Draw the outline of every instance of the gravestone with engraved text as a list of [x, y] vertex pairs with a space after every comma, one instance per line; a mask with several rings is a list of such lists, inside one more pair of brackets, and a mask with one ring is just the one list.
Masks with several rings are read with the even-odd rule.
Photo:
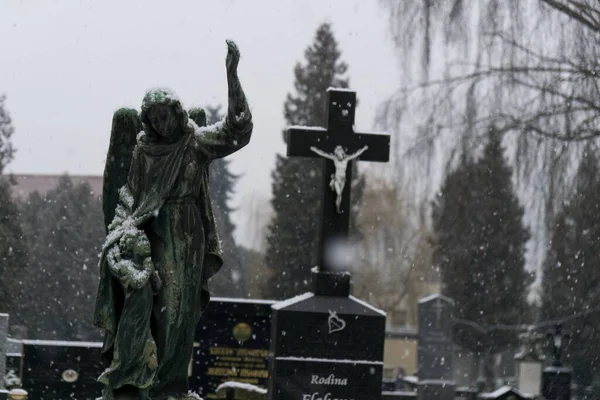
[[453, 370], [452, 365], [453, 357], [452, 324], [453, 301], [445, 296], [436, 294], [421, 299], [418, 304], [419, 335], [418, 342], [418, 375], [419, 379], [418, 394], [418, 400], [453, 400], [455, 396], [455, 383], [453, 379]]
[[[339, 271], [340, 264], [328, 257], [332, 246], [337, 246], [345, 252], [347, 243], [350, 208], [350, 185], [353, 160], [386, 162], [389, 158], [389, 135], [354, 133], [356, 93], [346, 89], [328, 89], [327, 94], [328, 124], [327, 128], [291, 127], [288, 131], [288, 156], [323, 158], [323, 197], [320, 214], [314, 216], [321, 225], [317, 267], [312, 271], [313, 291], [273, 305], [270, 370], [272, 376], [269, 393], [271, 400], [380, 400], [381, 396], [384, 342], [385, 338], [385, 313], [355, 298], [350, 295], [350, 273]], [[347, 254], [339, 254], [340, 258], [351, 261]]]
[[[267, 389], [269, 379], [268, 362], [271, 328], [271, 306], [275, 301], [244, 299], [212, 298], [197, 327], [194, 349], [191, 364], [190, 388], [207, 400], [217, 398], [216, 388], [225, 382], [237, 382], [250, 384]], [[259, 393], [244, 393], [245, 400], [262, 400], [267, 396]]]
[[308, 400], [325, 399], [372, 400], [381, 398], [384, 341], [385, 337], [385, 313], [351, 296], [333, 296], [317, 295], [310, 293], [273, 305], [273, 328], [271, 350], [271, 370], [272, 377], [270, 392], [272, 400]]

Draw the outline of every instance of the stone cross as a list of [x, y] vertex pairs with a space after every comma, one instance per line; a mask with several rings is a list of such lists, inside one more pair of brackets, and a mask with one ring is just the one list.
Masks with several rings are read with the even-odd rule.
[[345, 89], [329, 88], [327, 92], [328, 124], [326, 128], [295, 126], [288, 128], [287, 157], [315, 157], [324, 159], [323, 176], [323, 196], [318, 261], [322, 271], [332, 271], [326, 256], [327, 246], [338, 240], [346, 241], [348, 234], [350, 207], [350, 187], [352, 180], [352, 160], [383, 162], [389, 161], [390, 143], [390, 135], [384, 134], [354, 133], [354, 126], [356, 99], [356, 92]]

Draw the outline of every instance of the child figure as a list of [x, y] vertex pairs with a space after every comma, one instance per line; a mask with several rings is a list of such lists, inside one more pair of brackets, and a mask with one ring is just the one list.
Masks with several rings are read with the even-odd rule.
[[[161, 281], [152, 261], [150, 243], [145, 233], [138, 229], [133, 227], [124, 231], [117, 245], [113, 246], [107, 255], [110, 273], [117, 278], [122, 286], [125, 295], [122, 312], [127, 318], [122, 318], [118, 326], [117, 331], [126, 332], [127, 336], [136, 339], [127, 343], [120, 343], [118, 339], [121, 335], [115, 332], [113, 356], [109, 366], [99, 378], [100, 382], [107, 385], [103, 392], [103, 400], [117, 400], [129, 395], [133, 398], [145, 400], [149, 399], [149, 391], [154, 379], [158, 365], [156, 345], [152, 337], [150, 329], [150, 320], [152, 309], [152, 298], [161, 286]], [[113, 390], [119, 390], [119, 395], [114, 395]]]
[[136, 228], [131, 228], [123, 233], [118, 246], [114, 246], [108, 253], [109, 266], [112, 274], [119, 279], [125, 291], [132, 290], [139, 290], [150, 281], [154, 293], [159, 290], [161, 285], [160, 279], [151, 259], [151, 247], [148, 239], [144, 232]]

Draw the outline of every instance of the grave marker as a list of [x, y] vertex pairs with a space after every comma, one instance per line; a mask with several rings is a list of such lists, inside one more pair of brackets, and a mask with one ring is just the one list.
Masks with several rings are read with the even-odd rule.
[[102, 343], [96, 342], [79, 342], [32, 340], [23, 340], [23, 368], [22, 387], [28, 392], [31, 399], [66, 399], [75, 398], [79, 400], [95, 400], [103, 386], [95, 380], [104, 369], [101, 362], [100, 352]]
[[453, 354], [452, 329], [452, 319], [453, 301], [448, 298], [438, 294], [434, 294], [420, 300], [418, 304], [419, 333], [418, 346], [418, 375], [419, 379], [418, 394], [418, 400], [453, 400], [455, 396], [455, 383], [453, 379], [453, 370], [452, 366]]
[[347, 241], [350, 209], [351, 162], [355, 159], [369, 161], [389, 161], [389, 135], [355, 134], [353, 128], [357, 93], [343, 89], [329, 89], [327, 93], [328, 117], [328, 128], [291, 127], [288, 132], [288, 156], [324, 157], [324, 175], [318, 265], [312, 272], [314, 291], [273, 305], [272, 335], [270, 367], [272, 376], [269, 394], [271, 400], [303, 400], [334, 399], [381, 400], [385, 327], [385, 313], [355, 298], [350, 295], [350, 273], [333, 271], [340, 266], [335, 265], [327, 253], [332, 247]]
[[[192, 358], [192, 375], [190, 381], [190, 388], [195, 391], [206, 400], [217, 398], [217, 388], [225, 382], [239, 382], [267, 388], [269, 376], [268, 365], [268, 357], [270, 341], [271, 317], [271, 306], [275, 301], [242, 299], [212, 298], [197, 328], [195, 340], [196, 344]], [[249, 393], [247, 399], [265, 399], [266, 395], [258, 393]]]
[[[328, 88], [327, 92], [328, 116], [328, 128], [293, 126], [288, 129], [287, 157], [315, 157], [323, 159], [323, 198], [321, 212], [319, 219], [321, 225], [318, 258], [319, 267], [323, 271], [331, 271], [330, 259], [327, 255], [327, 248], [339, 240], [345, 240], [348, 235], [350, 208], [350, 188], [352, 180], [352, 158], [344, 165], [339, 165], [329, 159], [325, 159], [311, 148], [333, 155], [338, 147], [342, 148], [348, 157], [366, 149], [356, 157], [357, 161], [366, 161], [385, 162], [389, 161], [390, 135], [384, 134], [354, 133], [354, 123], [356, 100], [356, 92], [345, 89]], [[345, 177], [345, 184], [341, 190], [340, 213], [336, 206], [338, 194], [331, 185], [332, 177], [336, 177], [336, 173]]]

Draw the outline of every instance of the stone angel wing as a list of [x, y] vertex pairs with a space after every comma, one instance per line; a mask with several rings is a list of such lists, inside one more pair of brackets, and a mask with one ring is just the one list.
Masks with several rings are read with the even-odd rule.
[[127, 183], [129, 169], [133, 155], [133, 151], [136, 144], [137, 136], [142, 129], [142, 125], [140, 117], [138, 113], [135, 109], [121, 108], [114, 113], [112, 123], [110, 142], [108, 150], [103, 179], [103, 183], [102, 202], [106, 232], [108, 233], [108, 227], [115, 215], [115, 210], [119, 200], [119, 189]]

